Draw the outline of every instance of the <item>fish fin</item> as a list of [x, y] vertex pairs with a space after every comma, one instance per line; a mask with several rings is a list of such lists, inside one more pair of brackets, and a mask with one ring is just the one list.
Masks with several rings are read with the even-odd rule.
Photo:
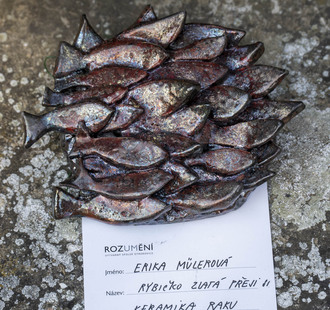
[[77, 199], [62, 189], [56, 186], [55, 190], [54, 201], [53, 206], [54, 206], [53, 210], [54, 218], [57, 219], [61, 219], [69, 217], [71, 217], [77, 209], [79, 209], [81, 202]]
[[99, 45], [103, 42], [103, 40], [90, 25], [85, 14], [83, 14], [81, 20], [80, 28], [74, 41], [73, 45], [78, 49], [84, 52], [88, 52], [93, 48]]
[[79, 121], [77, 128], [76, 137], [76, 139], [79, 139], [90, 138], [90, 136], [91, 136], [89, 131], [84, 121]]
[[154, 11], [152, 6], [151, 5], [147, 5], [143, 11], [142, 11], [140, 15], [137, 19], [135, 25], [145, 22], [149, 22], [157, 20], [157, 17]]
[[[184, 25], [186, 16], [186, 12], [182, 11], [177, 13], [158, 20], [154, 20], [150, 22], [138, 24], [133, 28], [126, 30], [118, 35], [118, 39], [135, 39], [150, 42], [155, 44], [160, 45], [165, 48], [171, 43], [175, 40], [182, 30]], [[157, 38], [153, 34], [153, 30], [158, 28], [162, 28], [162, 32], [159, 32]]]
[[53, 91], [48, 87], [46, 87], [45, 90], [42, 106], [59, 106], [64, 103], [63, 102], [62, 94]]
[[83, 145], [85, 140], [89, 140], [91, 136], [90, 137], [90, 133], [88, 130], [84, 121], [81, 121], [78, 123], [76, 135], [76, 140], [70, 153], [69, 152], [69, 157], [72, 158], [80, 157], [81, 155], [80, 151], [81, 145]]
[[54, 72], [54, 76], [55, 78], [62, 77], [69, 74], [70, 73], [84, 68], [85, 66], [84, 59], [83, 61], [84, 54], [80, 51], [68, 43], [63, 41], [60, 44], [59, 50], [59, 54], [56, 61]]
[[25, 145], [24, 143], [25, 148], [29, 148], [31, 146], [42, 136], [48, 131], [47, 127], [44, 122], [43, 119], [43, 115], [33, 115], [29, 113], [25, 112], [23, 112], [23, 116], [25, 125]]

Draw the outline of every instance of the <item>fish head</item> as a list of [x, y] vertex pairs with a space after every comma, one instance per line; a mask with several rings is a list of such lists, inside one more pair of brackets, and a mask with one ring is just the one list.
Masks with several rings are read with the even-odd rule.
[[81, 120], [83, 120], [86, 126], [86, 127], [90, 132], [95, 133], [99, 131], [107, 124], [114, 112], [114, 109], [107, 106], [107, 105], [100, 102], [89, 102], [82, 106], [82, 116], [83, 116]]

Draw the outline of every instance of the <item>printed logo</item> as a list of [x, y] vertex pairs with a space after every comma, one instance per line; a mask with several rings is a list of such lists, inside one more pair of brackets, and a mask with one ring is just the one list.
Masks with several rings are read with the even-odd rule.
[[148, 244], [138, 243], [140, 244], [131, 245], [133, 244], [127, 245], [109, 245], [104, 247], [105, 256], [122, 256], [141, 255], [153, 255], [154, 245], [153, 243]]

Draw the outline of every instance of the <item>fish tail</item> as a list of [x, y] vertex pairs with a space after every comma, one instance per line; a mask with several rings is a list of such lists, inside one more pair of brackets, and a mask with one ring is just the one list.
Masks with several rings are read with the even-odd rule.
[[28, 148], [34, 144], [35, 142], [47, 132], [47, 127], [44, 122], [43, 115], [33, 115], [29, 113], [25, 112], [23, 112], [23, 116], [25, 124], [25, 147]]
[[78, 70], [83, 69], [86, 65], [84, 61], [84, 54], [80, 51], [71, 45], [66, 42], [61, 42], [60, 45], [58, 59], [57, 57], [54, 73], [55, 78], [62, 77], [67, 75], [72, 72], [74, 72]]
[[64, 103], [63, 100], [63, 94], [52, 91], [50, 88], [46, 87], [45, 90], [43, 101], [43, 105], [46, 106], [58, 106]]
[[54, 201], [53, 205], [54, 207], [53, 212], [55, 220], [56, 219], [61, 219], [70, 217], [74, 215], [78, 215], [77, 212], [81, 206], [81, 202], [77, 199], [68, 193], [61, 189], [62, 188], [57, 187], [55, 190]]
[[70, 75], [70, 77], [59, 78], [55, 78], [54, 86], [54, 90], [55, 92], [59, 92], [67, 89], [71, 87], [79, 86], [79, 80], [75, 79], [75, 75]]

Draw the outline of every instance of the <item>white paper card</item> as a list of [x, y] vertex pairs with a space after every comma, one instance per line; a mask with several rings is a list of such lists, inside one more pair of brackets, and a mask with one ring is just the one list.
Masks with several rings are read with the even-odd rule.
[[267, 190], [266, 183], [255, 190], [241, 208], [223, 216], [183, 223], [145, 226], [114, 226], [87, 218], [83, 218], [83, 252], [85, 303], [85, 310], [210, 310], [230, 309], [241, 310], [276, 310], [276, 301]]

